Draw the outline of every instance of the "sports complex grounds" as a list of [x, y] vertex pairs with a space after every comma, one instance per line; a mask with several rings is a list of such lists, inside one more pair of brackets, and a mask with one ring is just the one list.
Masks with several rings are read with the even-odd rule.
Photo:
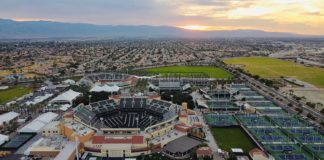
[[[204, 118], [211, 130], [219, 133], [212, 133], [215, 139], [222, 149], [228, 150], [230, 148], [240, 147], [247, 153], [251, 146], [251, 142], [258, 148], [272, 155], [274, 159], [283, 160], [296, 160], [319, 159], [324, 159], [324, 136], [311, 126], [308, 122], [297, 116], [290, 115], [283, 109], [243, 84], [241, 85], [233, 85], [230, 89], [232, 93], [236, 92], [240, 92], [240, 94], [235, 96], [245, 97], [247, 103], [256, 108], [256, 112], [252, 114], [233, 113], [233, 114], [214, 112], [204, 114]], [[231, 130], [237, 130], [237, 127], [244, 132], [236, 131], [236, 134], [229, 134]], [[243, 144], [233, 143], [234, 141], [238, 141], [237, 137], [240, 137]], [[228, 146], [223, 145], [224, 140]]]

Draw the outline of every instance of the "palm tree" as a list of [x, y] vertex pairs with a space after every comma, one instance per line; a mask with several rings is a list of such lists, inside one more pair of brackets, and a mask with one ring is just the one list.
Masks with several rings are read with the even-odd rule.
[[149, 143], [150, 153], [152, 153], [152, 148], [153, 150], [154, 144], [153, 143]]
[[149, 144], [148, 144], [151, 139], [152, 138], [146, 137], [145, 140], [148, 148], [149, 146]]

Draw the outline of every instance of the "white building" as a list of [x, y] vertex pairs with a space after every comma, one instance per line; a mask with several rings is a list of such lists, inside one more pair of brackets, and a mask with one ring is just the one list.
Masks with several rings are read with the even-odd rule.
[[53, 121], [49, 123], [42, 128], [42, 135], [46, 137], [50, 137], [52, 136], [59, 135], [61, 133], [60, 126], [59, 128], [60, 121]]
[[4, 123], [8, 124], [13, 121], [17, 119], [20, 114], [15, 112], [6, 112], [8, 113], [1, 114], [0, 117], [0, 129], [4, 124]]
[[9, 141], [9, 136], [1, 134], [0, 135], [0, 145], [4, 144], [5, 142]]
[[81, 93], [77, 92], [74, 91], [70, 89], [70, 90], [67, 91], [62, 93], [50, 101], [51, 104], [68, 104], [72, 105], [74, 99], [75, 100], [79, 95], [80, 97]]
[[22, 128], [17, 131], [20, 133], [37, 133], [41, 132], [42, 128], [51, 122], [55, 120], [58, 116], [58, 114], [52, 112], [48, 112], [39, 116], [31, 122]]

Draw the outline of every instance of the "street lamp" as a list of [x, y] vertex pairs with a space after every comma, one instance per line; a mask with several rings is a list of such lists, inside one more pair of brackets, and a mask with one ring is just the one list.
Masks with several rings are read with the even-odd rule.
[[75, 144], [76, 154], [76, 159], [79, 160], [79, 155], [78, 148], [79, 150], [78, 143], [78, 138], [79, 137], [75, 136], [75, 140], [76, 146]]
[[91, 99], [92, 95], [90, 93], [89, 98], [89, 105], [91, 103]]
[[100, 117], [101, 124], [101, 128], [103, 128], [103, 117]]
[[90, 128], [91, 126], [91, 118], [92, 118], [89, 114], [88, 118], [89, 116]]
[[149, 116], [150, 122], [150, 127], [152, 124], [152, 116]]
[[137, 129], [138, 127], [138, 125], [139, 117], [136, 117], [137, 125]]

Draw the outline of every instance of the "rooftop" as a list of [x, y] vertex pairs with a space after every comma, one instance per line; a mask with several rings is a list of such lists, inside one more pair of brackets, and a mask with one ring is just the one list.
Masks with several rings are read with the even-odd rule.
[[69, 128], [73, 130], [76, 134], [81, 135], [86, 135], [94, 131], [91, 130], [91, 129], [80, 123], [78, 123], [74, 121], [68, 121], [70, 122], [65, 122], [64, 125]]
[[20, 115], [19, 113], [13, 112], [6, 112], [8, 113], [1, 114], [0, 117], [0, 125], [3, 125], [4, 122], [8, 122], [14, 119]]
[[184, 136], [172, 141], [165, 146], [164, 149], [165, 150], [172, 153], [176, 153], [178, 152], [183, 153], [188, 151], [197, 146], [201, 144], [202, 142], [198, 140], [185, 136]]

